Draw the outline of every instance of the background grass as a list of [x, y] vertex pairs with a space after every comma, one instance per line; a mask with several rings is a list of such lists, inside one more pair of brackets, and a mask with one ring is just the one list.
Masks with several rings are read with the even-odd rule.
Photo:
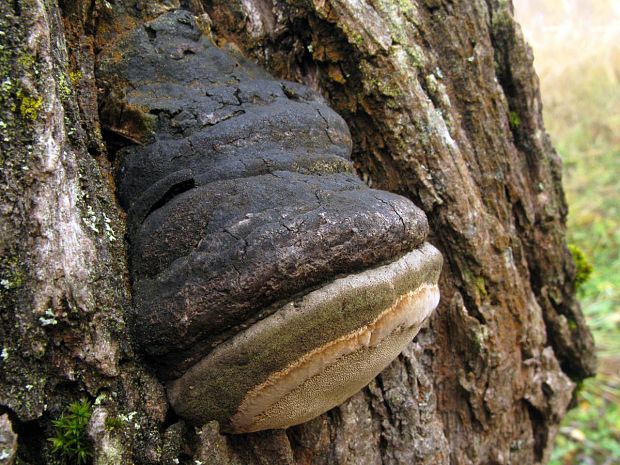
[[581, 248], [594, 268], [592, 276], [580, 289], [580, 299], [595, 339], [599, 360], [598, 377], [586, 380], [580, 393], [577, 406], [564, 420], [551, 461], [552, 465], [582, 464], [587, 465], [620, 465], [620, 0], [514, 0], [517, 17], [521, 23], [527, 39], [534, 49], [535, 65], [540, 78], [546, 126], [564, 163], [564, 185], [570, 209], [569, 220], [569, 242]]

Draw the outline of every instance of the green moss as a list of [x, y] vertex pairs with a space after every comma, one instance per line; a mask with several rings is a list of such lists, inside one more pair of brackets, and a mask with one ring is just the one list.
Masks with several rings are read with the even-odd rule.
[[424, 67], [424, 63], [425, 59], [423, 54], [420, 50], [410, 46], [405, 46], [404, 49], [408, 56], [412, 59], [413, 65], [416, 69], [421, 69]]
[[579, 291], [582, 287], [585, 282], [587, 282], [591, 275], [592, 275], [593, 269], [592, 265], [590, 264], [582, 250], [577, 246], [573, 244], [569, 244], [568, 247], [573, 257], [576, 269], [576, 272], [574, 280], [575, 288]]
[[19, 265], [18, 257], [14, 256], [8, 256], [1, 259], [0, 262], [0, 290], [5, 289], [13, 289], [21, 287], [23, 282], [23, 275]]
[[511, 127], [511, 128], [515, 129], [519, 128], [521, 124], [521, 120], [517, 112], [513, 111], [512, 110], [509, 114], [509, 123]]
[[474, 273], [467, 269], [463, 270], [463, 276], [465, 283], [471, 288], [472, 286], [475, 290], [478, 297], [483, 298], [487, 296], [488, 292], [486, 288], [486, 282], [483, 276], [476, 276]]
[[415, 9], [413, 3], [409, 0], [396, 0], [396, 3], [402, 12], [406, 15], [411, 14], [415, 12]]
[[61, 93], [65, 96], [69, 96], [71, 93], [71, 89], [64, 74], [60, 74], [58, 82]]
[[425, 82], [428, 90], [430, 94], [434, 95], [438, 93], [439, 89], [437, 80], [435, 76], [431, 74], [430, 74], [425, 77]]
[[92, 413], [92, 407], [89, 401], [81, 400], [83, 401], [71, 403], [66, 410], [61, 414], [60, 418], [52, 422], [55, 429], [55, 436], [47, 439], [52, 443], [52, 452], [58, 456], [63, 463], [80, 465], [86, 463], [91, 455], [86, 429]]
[[358, 46], [358, 48], [362, 46], [364, 42], [362, 35], [354, 31], [351, 31], [349, 35], [349, 42], [354, 44]]
[[69, 77], [73, 85], [76, 86], [79, 82], [82, 79], [83, 75], [81, 71], [77, 70], [78, 71], [70, 71], [69, 73]]
[[32, 68], [36, 62], [36, 58], [32, 55], [27, 53], [22, 53], [18, 58], [18, 62], [23, 68], [28, 69]]
[[351, 29], [346, 23], [339, 24], [339, 25], [347, 39], [348, 42], [352, 45], [357, 45], [358, 48], [364, 44], [364, 39], [360, 33], [356, 31]]
[[122, 429], [124, 423], [120, 418], [116, 417], [106, 417], [104, 422], [105, 426], [108, 431], [113, 431]]
[[375, 80], [374, 83], [376, 87], [382, 95], [389, 97], [396, 97], [402, 94], [401, 88], [398, 83], [388, 78], [389, 79], [383, 80]]
[[485, 297], [489, 294], [488, 293], [486, 289], [485, 280], [482, 276], [479, 276], [475, 278], [475, 285], [478, 291], [481, 296]]
[[33, 97], [24, 95], [22, 89], [18, 90], [16, 95], [20, 103], [19, 107], [20, 113], [23, 119], [32, 121], [36, 120], [38, 116], [38, 112], [41, 106], [43, 101], [42, 97]]

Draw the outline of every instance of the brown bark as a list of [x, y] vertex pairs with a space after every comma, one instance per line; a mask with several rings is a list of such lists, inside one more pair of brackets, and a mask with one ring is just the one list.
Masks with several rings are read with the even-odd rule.
[[[477, 464], [544, 463], [577, 381], [594, 372], [592, 342], [574, 295], [574, 267], [564, 243], [566, 207], [560, 181], [560, 163], [543, 128], [538, 85], [530, 52], [513, 17], [510, 3], [502, 0], [470, 1], [233, 0], [191, 1], [184, 5], [211, 25], [213, 36], [221, 45], [232, 44], [280, 77], [303, 82], [321, 91], [350, 126], [354, 141], [354, 159], [360, 175], [375, 187], [406, 195], [425, 210], [431, 225], [431, 242], [443, 252], [442, 300], [429, 325], [375, 381], [343, 405], [306, 424], [286, 430], [235, 436], [219, 435], [217, 423], [208, 423], [196, 434], [168, 412], [163, 389], [131, 348], [126, 310], [130, 304], [121, 212], [116, 204], [97, 116], [95, 61], [97, 50], [120, 33], [172, 7], [166, 2], [52, 2], [18, 1], [1, 3], [2, 38], [2, 92], [2, 152], [1, 295], [3, 356], [0, 401], [18, 436], [21, 463], [46, 463], [53, 457], [44, 439], [54, 434], [51, 422], [71, 400], [100, 397], [90, 423], [95, 463], [171, 463], [172, 459], [213, 464]], [[104, 426], [106, 416], [120, 418], [123, 426], [112, 431]]]

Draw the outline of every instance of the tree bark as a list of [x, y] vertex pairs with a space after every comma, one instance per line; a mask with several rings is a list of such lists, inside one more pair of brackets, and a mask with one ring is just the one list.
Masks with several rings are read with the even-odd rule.
[[[2, 88], [0, 114], [2, 175], [0, 241], [1, 344], [0, 413], [7, 413], [18, 436], [17, 454], [21, 463], [50, 463], [56, 460], [46, 439], [54, 434], [53, 420], [72, 402], [86, 397], [95, 401], [89, 427], [93, 463], [150, 463], [269, 464], [477, 464], [545, 463], [577, 382], [595, 372], [592, 341], [574, 294], [574, 265], [565, 244], [566, 205], [561, 185], [561, 164], [543, 127], [539, 89], [530, 51], [522, 37], [508, 1], [261, 0], [126, 2], [17, 0], [0, 4]], [[354, 161], [359, 174], [371, 186], [407, 196], [426, 212], [431, 228], [430, 240], [446, 258], [441, 280], [441, 302], [430, 322], [402, 354], [364, 390], [320, 418], [287, 430], [232, 436], [222, 435], [213, 421], [195, 432], [169, 411], [164, 390], [131, 343], [130, 290], [124, 244], [124, 214], [117, 204], [111, 174], [114, 139], [102, 137], [97, 110], [96, 56], [101, 49], [128, 30], [178, 6], [191, 10], [218, 44], [235, 49], [259, 62], [276, 76], [304, 83], [321, 92], [348, 123], [354, 140]], [[113, 429], [105, 418], [119, 420]]]

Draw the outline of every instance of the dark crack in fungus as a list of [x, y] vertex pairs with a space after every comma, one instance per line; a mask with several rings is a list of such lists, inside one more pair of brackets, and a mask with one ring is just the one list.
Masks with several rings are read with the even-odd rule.
[[350, 160], [351, 138], [345, 122], [316, 93], [299, 84], [277, 80], [243, 58], [214, 46], [198, 29], [190, 12], [178, 11], [160, 17], [108, 47], [99, 56], [100, 105], [102, 121], [112, 133], [124, 135], [127, 144], [118, 150], [117, 195], [127, 210], [137, 341], [161, 379], [168, 383], [168, 394], [172, 407], [182, 417], [196, 424], [215, 419], [232, 433], [287, 427], [309, 420], [346, 400], [376, 376], [412, 339], [439, 301], [438, 280], [442, 262], [439, 252], [425, 241], [429, 229], [423, 212], [404, 197], [368, 188], [354, 173]]

